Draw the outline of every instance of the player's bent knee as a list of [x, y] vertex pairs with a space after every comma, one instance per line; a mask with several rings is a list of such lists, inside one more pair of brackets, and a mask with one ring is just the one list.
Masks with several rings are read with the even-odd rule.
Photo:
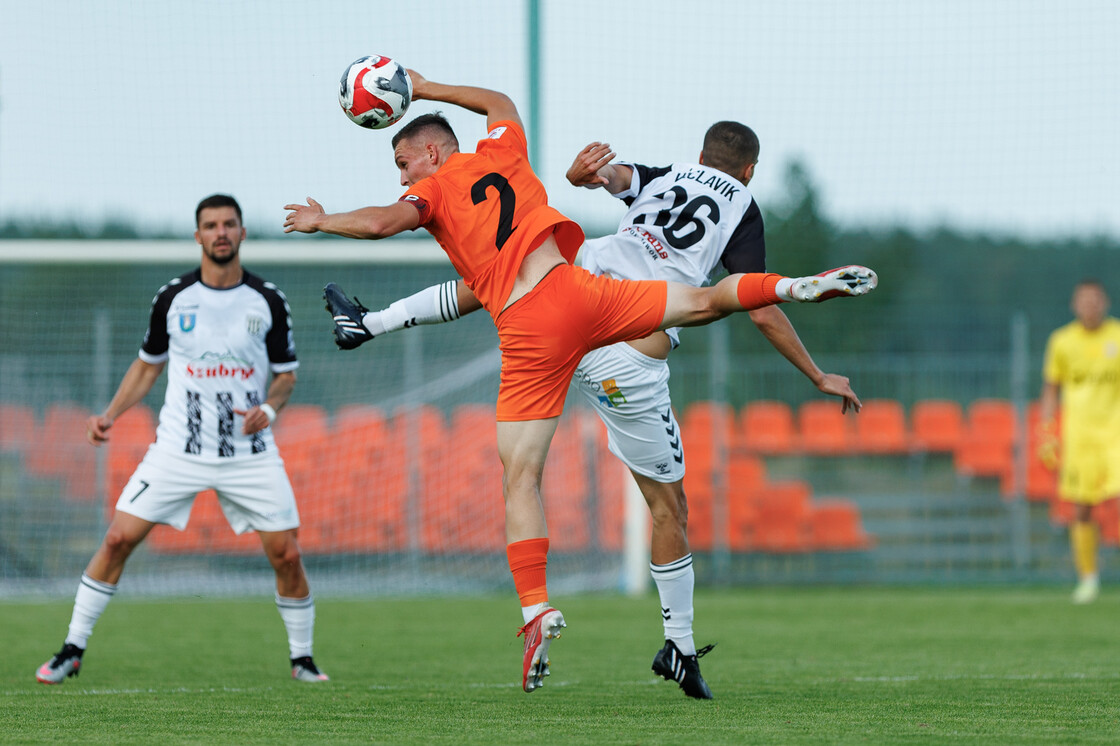
[[669, 484], [663, 484], [652, 490], [652, 494], [648, 496], [648, 500], [652, 519], [656, 524], [669, 525], [675, 524], [686, 527], [688, 518], [688, 508], [686, 499], [679, 482]]
[[111, 526], [107, 532], [103, 540], [103, 546], [106, 553], [110, 556], [116, 559], [122, 559], [128, 557], [131, 553], [142, 540], [143, 537], [135, 537], [117, 528]]

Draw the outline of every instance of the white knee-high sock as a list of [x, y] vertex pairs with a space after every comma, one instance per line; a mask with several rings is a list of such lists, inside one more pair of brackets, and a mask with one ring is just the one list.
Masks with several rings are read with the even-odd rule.
[[387, 308], [380, 311], [366, 313], [362, 319], [362, 324], [375, 336], [417, 325], [441, 323], [460, 318], [457, 295], [457, 281], [448, 281], [438, 285], [430, 286], [406, 298], [394, 302]]
[[94, 580], [83, 572], [76, 595], [71, 621], [65, 642], [85, 649], [96, 623], [119, 586]]
[[289, 640], [290, 656], [293, 659], [312, 655], [315, 608], [313, 597], [311, 594], [303, 598], [286, 598], [276, 594], [276, 603], [279, 613], [286, 628]]
[[665, 565], [650, 564], [651, 574], [657, 587], [661, 606], [665, 638], [673, 641], [684, 655], [693, 655], [696, 651], [692, 627], [694, 613], [693, 606], [694, 576], [691, 553], [681, 558]]

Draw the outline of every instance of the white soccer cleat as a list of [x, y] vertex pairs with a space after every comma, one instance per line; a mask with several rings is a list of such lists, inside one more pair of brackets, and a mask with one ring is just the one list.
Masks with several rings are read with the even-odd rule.
[[834, 298], [862, 296], [877, 288], [878, 279], [876, 273], [869, 268], [858, 265], [847, 265], [812, 276], [795, 278], [789, 290], [790, 297], [799, 302], [820, 302]]
[[518, 636], [525, 635], [523, 663], [523, 690], [529, 693], [542, 686], [544, 677], [550, 675], [549, 661], [547, 654], [552, 639], [560, 637], [560, 631], [567, 625], [561, 612], [552, 608], [547, 608], [519, 630]]
[[329, 677], [318, 669], [311, 656], [305, 656], [300, 658], [290, 659], [292, 667], [292, 678], [298, 681], [308, 682], [312, 683], [329, 681]]
[[1089, 604], [1096, 600], [1099, 595], [1099, 579], [1094, 576], [1081, 579], [1074, 591], [1071, 597], [1072, 603], [1079, 605]]
[[66, 642], [59, 652], [37, 669], [36, 679], [41, 683], [50, 685], [61, 684], [68, 677], [78, 676], [80, 670], [81, 660], [84, 650]]

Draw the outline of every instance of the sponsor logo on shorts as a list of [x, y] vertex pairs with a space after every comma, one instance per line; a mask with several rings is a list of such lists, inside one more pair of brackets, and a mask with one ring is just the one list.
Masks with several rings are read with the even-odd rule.
[[600, 389], [602, 392], [598, 397], [599, 401], [607, 408], [614, 408], [627, 402], [624, 394], [621, 389], [617, 386], [615, 379], [608, 379], [600, 382]]

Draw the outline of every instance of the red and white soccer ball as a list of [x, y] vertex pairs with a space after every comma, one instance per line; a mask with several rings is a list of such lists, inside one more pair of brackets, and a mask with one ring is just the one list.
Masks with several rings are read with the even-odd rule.
[[374, 55], [360, 58], [347, 67], [340, 81], [339, 102], [346, 115], [355, 123], [365, 128], [376, 129], [388, 127], [401, 119], [409, 106], [412, 96], [412, 83], [404, 67], [387, 57]]

